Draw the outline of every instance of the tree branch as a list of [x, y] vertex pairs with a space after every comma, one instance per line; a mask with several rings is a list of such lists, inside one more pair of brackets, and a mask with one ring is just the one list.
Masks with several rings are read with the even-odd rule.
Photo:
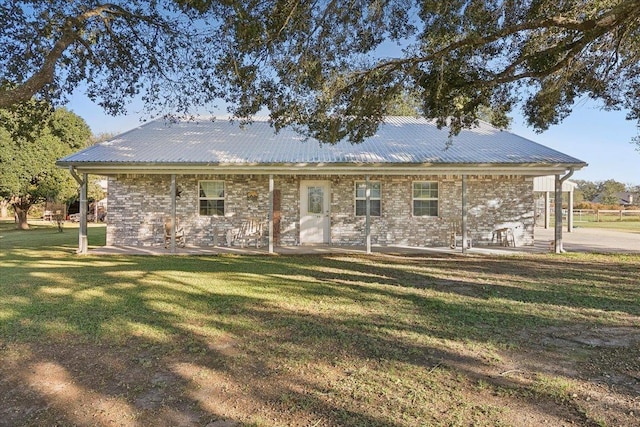
[[445, 56], [450, 53], [463, 48], [477, 48], [525, 31], [544, 29], [559, 29], [579, 31], [583, 33], [594, 31], [599, 34], [603, 34], [620, 25], [630, 15], [640, 15], [640, 3], [633, 0], [628, 0], [620, 3], [597, 19], [593, 19], [581, 21], [560, 16], [525, 22], [505, 27], [495, 33], [484, 36], [476, 35], [471, 35], [449, 44], [430, 54], [419, 57], [399, 58], [382, 62], [372, 68], [355, 73], [362, 74], [383, 70], [392, 71], [408, 65], [413, 66], [428, 62], [432, 62]]
[[101, 16], [105, 13], [116, 15], [128, 14], [125, 10], [118, 6], [113, 4], [103, 4], [76, 16], [66, 18], [61, 28], [60, 35], [47, 55], [45, 55], [43, 63], [37, 71], [25, 81], [7, 89], [3, 88], [0, 92], [0, 108], [7, 108], [19, 103], [26, 102], [47, 85], [53, 82], [55, 73], [56, 65], [66, 50], [73, 44], [80, 39], [81, 30], [85, 22], [97, 16]]

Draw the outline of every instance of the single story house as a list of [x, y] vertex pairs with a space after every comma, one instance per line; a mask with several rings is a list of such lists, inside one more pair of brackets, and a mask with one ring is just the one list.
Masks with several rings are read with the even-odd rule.
[[617, 193], [617, 196], [620, 200], [620, 205], [627, 207], [636, 205], [640, 205], [640, 193], [634, 192], [630, 192], [626, 191]]
[[[533, 177], [551, 175], [560, 176], [586, 166], [585, 162], [506, 131], [499, 130], [484, 122], [450, 139], [448, 129], [439, 129], [432, 121], [409, 117], [388, 117], [375, 135], [358, 144], [342, 141], [335, 144], [323, 144], [287, 128], [276, 132], [266, 119], [258, 118], [246, 126], [227, 119], [204, 118], [173, 122], [155, 120], [116, 137], [60, 159], [56, 165], [68, 168], [81, 184], [86, 183], [86, 173], [108, 176], [108, 203], [107, 246], [157, 246], [165, 244], [163, 229], [168, 218], [172, 219], [171, 249], [175, 250], [175, 233], [180, 227], [187, 245], [206, 247], [233, 243], [233, 234], [255, 220], [264, 224], [264, 241], [271, 251], [274, 245], [364, 245], [449, 246], [456, 235], [475, 245], [497, 243], [496, 230], [508, 231], [514, 245], [532, 244], [534, 239]], [[84, 242], [81, 229], [79, 252], [86, 252], [86, 228]]]

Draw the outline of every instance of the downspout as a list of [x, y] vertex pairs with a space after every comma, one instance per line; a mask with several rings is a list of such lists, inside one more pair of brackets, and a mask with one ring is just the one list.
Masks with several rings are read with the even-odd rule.
[[80, 200], [79, 206], [80, 214], [79, 239], [77, 254], [87, 254], [88, 250], [87, 225], [87, 181], [88, 181], [86, 173], [82, 174], [82, 179], [77, 173], [73, 166], [69, 166], [69, 172], [81, 187], [79, 192]]
[[564, 252], [562, 242], [562, 184], [572, 176], [574, 172], [574, 168], [570, 168], [568, 173], [562, 179], [558, 173], [555, 177], [555, 218], [554, 241], [554, 251], [557, 255]]
[[569, 233], [573, 232], [574, 222], [573, 207], [574, 209], [574, 192], [573, 187], [571, 187], [568, 193], [568, 213], [567, 232], [570, 232]]
[[544, 216], [545, 214], [544, 223], [544, 229], [548, 229], [550, 225], [550, 196], [549, 191], [545, 191], [545, 203]]

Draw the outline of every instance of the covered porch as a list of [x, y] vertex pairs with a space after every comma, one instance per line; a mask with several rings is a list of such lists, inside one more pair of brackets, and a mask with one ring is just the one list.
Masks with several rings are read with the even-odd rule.
[[[153, 197], [147, 194], [147, 198], [162, 199], [161, 208], [156, 208], [132, 221], [123, 230], [130, 234], [145, 233], [147, 239], [144, 243], [132, 244], [125, 241], [107, 242], [108, 246], [98, 252], [114, 254], [118, 253], [160, 255], [167, 254], [217, 254], [226, 253], [259, 254], [266, 253], [275, 254], [357, 252], [369, 253], [380, 252], [419, 253], [433, 250], [451, 253], [496, 253], [531, 252], [532, 248], [519, 244], [507, 245], [500, 241], [500, 232], [509, 228], [495, 228], [496, 224], [503, 223], [499, 214], [490, 221], [494, 228], [486, 228], [479, 234], [475, 224], [469, 227], [469, 200], [468, 179], [466, 175], [448, 176], [441, 186], [455, 191], [448, 191], [450, 215], [419, 219], [407, 217], [416, 228], [423, 229], [425, 224], [439, 224], [440, 241], [433, 245], [421, 243], [380, 242], [372, 229], [372, 222], [381, 220], [371, 215], [371, 175], [343, 175], [347, 192], [353, 188], [353, 183], [360, 179], [365, 189], [364, 203], [366, 207], [363, 216], [349, 223], [359, 242], [346, 242], [339, 239], [345, 228], [342, 222], [337, 227], [331, 219], [330, 227], [338, 230], [337, 234], [328, 238], [325, 244], [300, 244], [302, 217], [295, 217], [288, 228], [293, 232], [294, 240], [281, 244], [276, 236], [280, 234], [280, 227], [274, 227], [280, 217], [280, 209], [275, 210], [275, 177], [280, 175], [263, 175], [263, 183], [249, 188], [264, 188], [259, 202], [253, 190], [247, 193], [245, 184], [236, 184], [243, 199], [252, 199], [251, 204], [234, 211], [231, 216], [196, 217], [199, 227], [187, 229], [187, 239], [183, 230], [185, 211], [193, 212], [193, 206], [188, 205], [179, 216], [177, 206], [182, 194], [182, 201], [197, 199], [193, 186], [184, 183], [194, 181], [193, 177], [180, 181], [177, 174], [164, 175], [166, 181], [149, 181], [157, 192]], [[326, 207], [321, 210], [328, 216], [345, 217], [343, 213], [349, 211], [351, 200], [345, 197], [348, 205], [341, 210], [333, 200], [338, 199], [339, 191], [327, 190]], [[240, 241], [245, 237], [237, 237], [236, 233], [243, 228], [247, 218], [258, 218], [260, 223], [260, 236]], [[81, 218], [80, 224], [79, 253], [89, 253], [86, 243], [86, 218]], [[305, 198], [293, 199], [304, 188], [299, 181], [293, 181], [292, 200], [302, 203]], [[478, 211], [491, 202], [476, 198], [471, 205], [471, 211]], [[524, 179], [518, 188], [522, 191], [531, 190]], [[478, 194], [480, 180], [475, 176], [476, 185], [474, 194]], [[397, 199], [391, 195], [387, 200], [397, 203]], [[527, 246], [533, 244], [533, 233], [531, 229], [531, 239]], [[516, 202], [527, 200], [521, 198], [517, 195]], [[85, 174], [79, 182], [86, 182]], [[444, 205], [445, 198], [440, 198], [440, 202]], [[557, 215], [556, 219], [562, 221], [562, 217]], [[482, 234], [485, 240], [477, 238]], [[246, 237], [252, 237], [249, 233], [245, 233]]]
[[[596, 253], [623, 253], [636, 254], [640, 253], [640, 239], [639, 234], [599, 228], [579, 228], [564, 237], [565, 248], [569, 252]], [[519, 256], [529, 254], [540, 254], [554, 252], [555, 248], [554, 241], [555, 230], [551, 228], [536, 227], [534, 245], [518, 247], [488, 246], [478, 246], [467, 249], [467, 254], [472, 255], [499, 256]], [[272, 255], [329, 255], [352, 254], [366, 254], [366, 247], [362, 246], [318, 245], [300, 246], [276, 247]], [[177, 248], [175, 256], [242, 256], [246, 255], [269, 256], [268, 248], [264, 247], [259, 248], [251, 247], [240, 248], [236, 247], [196, 247], [188, 245], [184, 248]], [[462, 255], [462, 248], [458, 246], [454, 249], [447, 247], [418, 247], [373, 245], [371, 254], [375, 255], [396, 256], [425, 256], [437, 254], [446, 255]], [[170, 255], [168, 250], [157, 247], [117, 246], [102, 246], [88, 249], [88, 255], [124, 255], [163, 256]]]
[[455, 248], [445, 247], [422, 247], [394, 245], [390, 246], [373, 245], [369, 248], [365, 246], [325, 245], [277, 246], [270, 252], [268, 245], [258, 248], [254, 246], [236, 247], [219, 246], [215, 247], [203, 247], [193, 246], [177, 247], [174, 251], [157, 246], [146, 247], [134, 246], [104, 246], [87, 250], [87, 255], [126, 255], [159, 256], [173, 255], [178, 256], [203, 256], [236, 255], [240, 256], [251, 255], [271, 255], [275, 256], [284, 255], [328, 255], [351, 254], [396, 255], [456, 254], [487, 255], [517, 255], [549, 252], [549, 240], [545, 242], [541, 241], [532, 246], [514, 247], [496, 246], [481, 246], [463, 249], [460, 245]]

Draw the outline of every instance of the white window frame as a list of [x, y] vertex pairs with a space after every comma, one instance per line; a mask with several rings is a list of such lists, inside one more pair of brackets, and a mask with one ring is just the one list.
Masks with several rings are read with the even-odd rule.
[[[354, 215], [357, 217], [362, 217], [366, 216], [366, 181], [355, 181], [354, 186]], [[372, 185], [377, 183], [379, 187], [379, 193], [378, 197], [370, 196], [371, 202], [378, 201], [380, 206], [379, 212], [377, 215], [372, 213], [369, 216], [380, 217], [382, 216], [382, 186], [381, 181], [369, 181], [370, 188], [373, 190]], [[357, 207], [358, 201], [365, 201], [365, 212], [359, 215]], [[358, 194], [359, 185], [364, 185], [365, 192], [363, 196], [359, 197]]]
[[[415, 217], [438, 217], [440, 204], [439, 203], [439, 181], [413, 181], [411, 185], [412, 201], [412, 215]], [[416, 215], [416, 209], [415, 202], [417, 201], [436, 201], [436, 215], [429, 214]], [[426, 196], [416, 197], [415, 193], [416, 191], [415, 184], [435, 184], [436, 197]], [[431, 192], [434, 189], [430, 189]]]
[[[198, 208], [197, 206], [199, 216], [213, 217], [217, 217], [224, 216], [226, 211], [226, 186], [225, 181], [221, 180], [199, 180], [198, 183]], [[211, 183], [209, 182], [221, 183], [223, 193], [222, 197], [202, 197], [200, 193], [202, 183]], [[203, 214], [201, 211], [201, 200], [214, 200], [223, 202], [222, 210], [222, 214]]]

